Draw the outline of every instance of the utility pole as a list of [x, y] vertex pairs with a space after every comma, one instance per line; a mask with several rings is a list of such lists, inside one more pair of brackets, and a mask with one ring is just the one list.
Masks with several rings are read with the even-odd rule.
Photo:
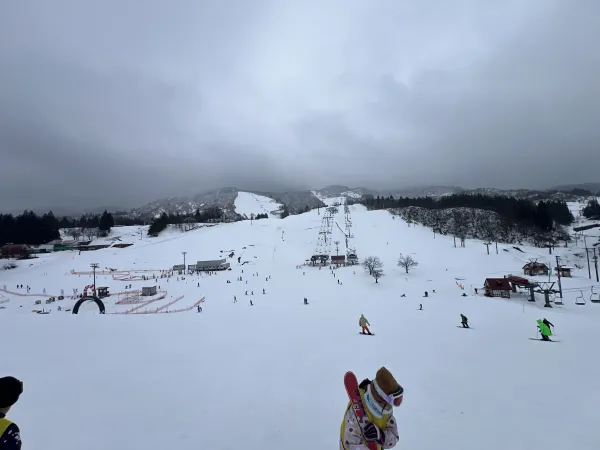
[[556, 260], [557, 268], [556, 266], [557, 271], [558, 281], [560, 297], [562, 299], [563, 297], [561, 281], [561, 270], [559, 262], [559, 256], [556, 256]]
[[487, 242], [483, 244], [485, 245], [487, 249], [487, 253], [488, 255], [490, 254], [489, 251], [489, 245], [490, 247], [491, 243]]
[[184, 264], [184, 269], [183, 273], [185, 274], [187, 272], [186, 267], [186, 256], [187, 252], [184, 251], [182, 252]]
[[336, 246], [336, 255], [339, 255], [339, 247], [340, 241], [334, 241], [334, 243]]
[[596, 275], [597, 282], [600, 282], [599, 276], [598, 265], [598, 257], [596, 254], [596, 248], [593, 249], [594, 254], [593, 258], [592, 258], [594, 262]]
[[93, 270], [93, 295], [95, 298], [96, 294], [96, 277], [95, 273], [97, 268], [99, 268], [99, 264], [97, 263], [93, 263], [92, 262], [91, 267]]
[[497, 241], [495, 242], [496, 254], [498, 254], [498, 242]]
[[591, 274], [590, 261], [589, 257], [589, 253], [586, 241], [586, 235], [584, 235], [584, 242], [586, 253], [588, 268], [588, 273], [590, 281], [592, 279]]

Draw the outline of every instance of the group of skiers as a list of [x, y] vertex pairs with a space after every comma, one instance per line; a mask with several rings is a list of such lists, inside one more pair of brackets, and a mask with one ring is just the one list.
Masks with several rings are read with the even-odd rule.
[[[541, 335], [541, 340], [546, 341], [551, 341], [550, 336], [554, 335], [553, 334], [551, 327], [554, 328], [553, 324], [545, 318], [537, 320], [537, 327], [538, 331]], [[362, 313], [359, 319], [359, 325], [361, 328], [360, 334], [373, 335], [369, 328], [370, 324], [367, 318]], [[470, 328], [467, 317], [462, 313], [460, 314], [461, 320], [461, 328]], [[419, 310], [422, 310], [422, 304], [420, 304]]]
[[[393, 408], [402, 405], [404, 390], [387, 368], [381, 366], [373, 380], [366, 379], [361, 382], [359, 386], [360, 397], [366, 414], [365, 420], [360, 420], [351, 402], [347, 405], [340, 431], [340, 450], [379, 450], [393, 448], [398, 443], [399, 437], [397, 422], [393, 414]], [[553, 334], [550, 327], [555, 326], [545, 318], [537, 320], [538, 329], [542, 336], [542, 340], [549, 341], [549, 337]], [[372, 334], [369, 328], [370, 324], [367, 318], [362, 313], [359, 320], [359, 325], [362, 329], [361, 334]], [[469, 328], [468, 319], [464, 314], [460, 314], [462, 328]]]

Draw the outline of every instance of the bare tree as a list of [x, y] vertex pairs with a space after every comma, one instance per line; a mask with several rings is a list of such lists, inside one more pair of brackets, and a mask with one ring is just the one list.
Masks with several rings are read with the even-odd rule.
[[92, 240], [96, 237], [98, 236], [98, 229], [96, 228], [82, 228], [82, 233], [87, 239], [91, 241]]
[[66, 235], [73, 238], [74, 240], [78, 241], [82, 235], [82, 232], [80, 228], [73, 228], [65, 230], [65, 235]]
[[494, 220], [490, 213], [486, 211], [479, 216], [479, 227], [481, 234], [482, 238], [487, 241], [492, 242], [497, 239], [497, 234], [498, 224]]
[[380, 269], [383, 267], [383, 263], [381, 261], [379, 257], [371, 256], [366, 258], [365, 258], [363, 262], [363, 267], [367, 270], [368, 270], [370, 275], [373, 275], [374, 270]]
[[197, 228], [196, 222], [195, 218], [191, 217], [188, 217], [184, 219], [184, 231], [189, 231]]
[[371, 274], [374, 278], [376, 282], [377, 284], [379, 279], [384, 276], [383, 270], [381, 269], [374, 269]]
[[399, 256], [398, 262], [398, 266], [402, 267], [405, 269], [406, 273], [409, 273], [409, 270], [418, 266], [418, 262], [412, 258], [413, 257], [409, 255], [403, 256], [405, 255], [401, 254]]

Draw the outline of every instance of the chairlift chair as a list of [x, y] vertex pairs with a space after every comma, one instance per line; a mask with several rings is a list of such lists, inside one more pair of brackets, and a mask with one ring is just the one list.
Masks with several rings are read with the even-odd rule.
[[564, 304], [561, 298], [559, 297], [557, 300], [556, 295], [556, 291], [551, 291], [549, 298], [550, 302], [555, 304], [556, 305], [562, 305]]
[[596, 293], [593, 286], [591, 288], [590, 302], [595, 303], [600, 303], [600, 293]]
[[578, 305], [585, 305], [586, 303], [585, 299], [583, 295], [583, 291], [580, 291], [580, 296], [576, 297], [575, 304]]

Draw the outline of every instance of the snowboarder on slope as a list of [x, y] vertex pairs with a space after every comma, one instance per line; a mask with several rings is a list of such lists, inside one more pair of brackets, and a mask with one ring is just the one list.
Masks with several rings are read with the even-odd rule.
[[462, 314], [460, 314], [461, 318], [461, 324], [463, 328], [470, 328], [468, 324], [468, 318]]
[[377, 450], [394, 448], [399, 439], [396, 420], [393, 414], [393, 406], [399, 407], [402, 402], [404, 389], [395, 379], [388, 369], [382, 367], [377, 372], [374, 380], [364, 379], [359, 386], [360, 393], [366, 412], [366, 424], [362, 430], [359, 425], [356, 416], [349, 403], [340, 429], [340, 450], [368, 450], [365, 440], [377, 442]]
[[361, 316], [359, 320], [359, 326], [363, 327], [361, 333], [363, 334], [367, 334], [371, 335], [372, 334], [369, 329], [368, 326], [370, 326], [370, 324], [363, 314], [361, 314]]

